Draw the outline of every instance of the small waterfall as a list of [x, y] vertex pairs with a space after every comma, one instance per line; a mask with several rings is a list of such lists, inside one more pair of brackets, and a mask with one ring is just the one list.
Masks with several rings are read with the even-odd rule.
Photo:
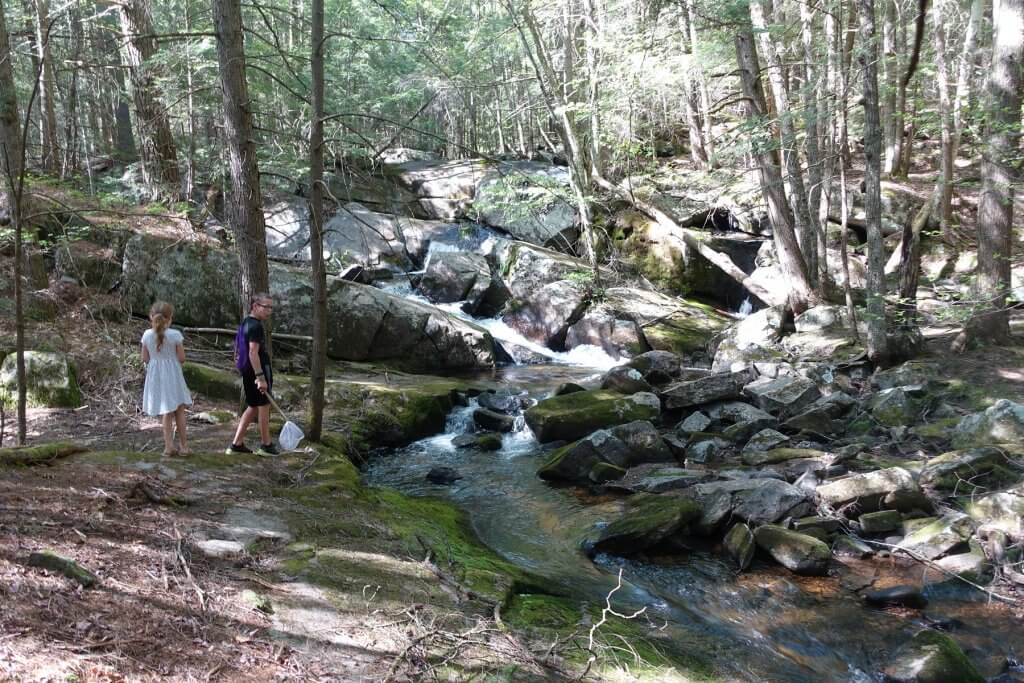
[[751, 300], [749, 296], [745, 298], [736, 312], [737, 317], [744, 318], [748, 317], [752, 313], [753, 309], [753, 305]]

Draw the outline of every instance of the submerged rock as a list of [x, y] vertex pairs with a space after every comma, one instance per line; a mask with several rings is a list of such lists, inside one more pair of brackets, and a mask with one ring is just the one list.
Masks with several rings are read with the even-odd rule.
[[897, 649], [883, 673], [885, 683], [984, 683], [985, 679], [978, 671], [953, 639], [945, 634], [930, 629], [921, 631]]
[[914, 586], [902, 585], [882, 589], [869, 591], [864, 594], [865, 602], [870, 605], [882, 607], [891, 606], [909, 607], [915, 609], [924, 609], [929, 602], [919, 587]]
[[442, 467], [434, 467], [427, 473], [426, 478], [429, 482], [438, 485], [449, 485], [462, 478], [462, 475], [457, 472], [454, 468], [441, 466]]
[[530, 408], [524, 413], [527, 424], [541, 443], [559, 440], [574, 441], [598, 429], [610, 427], [638, 420], [654, 420], [660, 415], [660, 402], [654, 394], [642, 392], [629, 396], [598, 390], [571, 393], [547, 399]]
[[758, 547], [769, 553], [777, 562], [795, 573], [803, 575], [826, 575], [831, 557], [831, 551], [825, 543], [814, 537], [789, 530], [777, 525], [767, 524], [757, 528], [754, 532], [754, 537]]
[[514, 430], [515, 419], [513, 416], [482, 408], [477, 408], [473, 413], [473, 419], [476, 425], [484, 429], [491, 430], [498, 432], [510, 432]]
[[601, 530], [593, 546], [594, 552], [606, 552], [618, 555], [631, 555], [651, 549], [667, 541], [674, 536], [688, 533], [689, 525], [701, 516], [700, 507], [695, 501], [682, 497], [639, 494], [630, 499], [626, 509], [620, 517]]
[[752, 561], [755, 553], [756, 547], [754, 535], [749, 526], [743, 523], [738, 523], [731, 528], [723, 540], [723, 545], [728, 555], [736, 564], [740, 571], [746, 570]]

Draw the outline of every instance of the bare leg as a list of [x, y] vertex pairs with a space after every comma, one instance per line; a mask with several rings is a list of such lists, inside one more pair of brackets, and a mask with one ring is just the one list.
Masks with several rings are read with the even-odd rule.
[[186, 415], [186, 410], [184, 405], [180, 405], [175, 412], [175, 419], [180, 449], [181, 454], [189, 453], [187, 438]]
[[257, 416], [257, 408], [250, 406], [244, 411], [240, 417], [238, 426], [232, 443], [235, 445], [242, 445], [247, 428]]
[[164, 444], [164, 453], [171, 453], [175, 452], [173, 438], [173, 425], [174, 413], [166, 413], [161, 416]]
[[270, 405], [263, 405], [258, 407], [258, 418], [261, 444], [271, 444], [269, 419], [270, 417]]

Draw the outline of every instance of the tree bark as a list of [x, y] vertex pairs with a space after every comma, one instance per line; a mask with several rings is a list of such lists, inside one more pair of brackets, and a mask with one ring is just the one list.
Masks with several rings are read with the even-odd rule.
[[[769, 216], [773, 229], [775, 246], [784, 276], [791, 286], [790, 305], [797, 312], [803, 311], [817, 298], [809, 278], [807, 267], [799, 248], [793, 226], [793, 220], [790, 207], [785, 198], [782, 176], [768, 140], [761, 141], [753, 140], [753, 152], [758, 166], [761, 189], [768, 207]], [[753, 34], [749, 30], [738, 33], [735, 37], [737, 59], [748, 119], [757, 126], [763, 127], [766, 118], [767, 106], [759, 77], [760, 68], [753, 42]]]
[[240, 302], [243, 315], [255, 294], [269, 290], [265, 227], [253, 130], [251, 104], [247, 86], [240, 0], [213, 0], [212, 5], [215, 31], [217, 36], [220, 77], [224, 114], [224, 132], [228, 155], [231, 183], [227, 212], [234, 235], [240, 268]]
[[969, 18], [959, 64], [955, 95], [953, 99], [953, 125], [954, 133], [952, 149], [952, 157], [956, 158], [960, 144], [964, 127], [963, 114], [963, 108], [965, 103], [969, 98], [971, 79], [971, 67], [975, 57], [975, 53], [984, 5], [983, 0], [972, 0]]
[[14, 228], [15, 247], [14, 266], [16, 349], [17, 417], [17, 445], [24, 445], [27, 431], [26, 410], [27, 391], [24, 359], [25, 341], [22, 271], [23, 264], [22, 233], [22, 205], [21, 201], [24, 179], [24, 139], [28, 126], [27, 116], [23, 126], [19, 113], [12, 67], [12, 54], [5, 19], [4, 2], [0, 0], [0, 162], [5, 178], [5, 187], [0, 192], [0, 200], [6, 193], [9, 214]]
[[310, 161], [310, 243], [313, 286], [311, 385], [311, 412], [308, 438], [315, 442], [321, 441], [323, 420], [326, 368], [327, 314], [326, 273], [323, 255], [323, 177], [324, 155], [323, 127], [324, 109], [324, 0], [312, 0], [311, 65], [312, 115], [309, 149]]
[[147, 0], [122, 0], [119, 6], [123, 41], [123, 59], [129, 70], [132, 92], [141, 139], [141, 153], [145, 180], [152, 190], [154, 198], [164, 197], [176, 200], [181, 196], [182, 190], [177, 158], [177, 152], [166, 111], [161, 101], [160, 91], [153, 69], [152, 59], [156, 52], [156, 44]]
[[888, 350], [884, 295], [884, 250], [881, 231], [881, 133], [877, 69], [877, 59], [878, 51], [873, 0], [858, 0], [861, 35], [864, 41], [860, 58], [863, 74], [863, 92], [865, 155], [865, 207], [868, 256], [867, 263], [866, 312], [868, 357], [877, 364], [883, 364], [888, 361]]
[[686, 0], [686, 12], [691, 51], [695, 58], [693, 67], [696, 73], [700, 96], [700, 111], [702, 116], [701, 129], [704, 156], [707, 160], [706, 169], [714, 169], [716, 165], [714, 155], [714, 139], [711, 116], [711, 103], [706, 74], [698, 54], [698, 47], [699, 43], [694, 4], [694, 0]]
[[941, 130], [941, 151], [940, 162], [938, 215], [944, 240], [952, 244], [952, 204], [953, 178], [953, 127], [952, 108], [946, 50], [946, 30], [943, 11], [945, 4], [945, 0], [933, 0], [932, 26], [934, 39], [936, 80], [939, 96], [939, 115]]
[[1008, 317], [1005, 304], [1010, 286], [1014, 184], [1019, 181], [1017, 168], [1021, 130], [1022, 80], [1022, 63], [1024, 59], [1024, 0], [996, 0], [993, 9], [994, 32], [991, 64], [986, 85], [984, 108], [986, 119], [986, 144], [982, 167], [982, 190], [978, 211], [978, 262], [975, 285], [975, 297], [982, 311], [970, 324], [972, 336], [1002, 343], [1009, 339]]
[[898, 32], [896, 0], [883, 0], [883, 8], [882, 90], [881, 114], [883, 122], [884, 160], [883, 173], [890, 177], [897, 165], [897, 140], [902, 134], [896, 114], [898, 103], [899, 84], [901, 77], [896, 47], [896, 37]]
[[819, 122], [819, 112], [817, 94], [820, 89], [815, 65], [817, 60], [813, 47], [813, 39], [814, 13], [809, 3], [801, 3], [800, 7], [802, 44], [803, 44], [805, 84], [802, 90], [804, 103], [804, 117], [809, 181], [808, 200], [809, 218], [815, 241], [816, 271], [811, 268], [811, 259], [808, 259], [809, 275], [816, 283], [819, 290], [824, 292], [828, 277], [826, 260], [827, 248], [824, 227], [827, 211], [822, 209], [823, 169], [823, 161], [820, 149]]
[[767, 63], [767, 72], [778, 118], [781, 146], [782, 162], [786, 172], [785, 179], [788, 183], [789, 199], [799, 246], [802, 251], [808, 276], [815, 280], [818, 268], [817, 239], [809, 209], [793, 121], [788, 102], [788, 89], [781, 59], [770, 35], [764, 4], [765, 0], [750, 0], [750, 16], [758, 37], [761, 50]]
[[56, 114], [54, 101], [56, 85], [51, 45], [51, 32], [52, 26], [49, 16], [47, 0], [36, 0], [35, 28], [37, 57], [41, 66], [38, 96], [42, 110], [42, 149], [41, 164], [44, 170], [55, 174], [59, 170], [60, 160]]

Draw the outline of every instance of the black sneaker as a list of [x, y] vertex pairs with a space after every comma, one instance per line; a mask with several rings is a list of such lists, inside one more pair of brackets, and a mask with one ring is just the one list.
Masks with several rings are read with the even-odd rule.
[[229, 455], [232, 454], [250, 454], [254, 452], [249, 448], [243, 444], [239, 445], [233, 443], [225, 450], [225, 454]]
[[262, 444], [257, 448], [256, 452], [258, 455], [269, 456], [274, 457], [280, 454], [276, 447], [275, 447], [273, 443], [268, 444]]

